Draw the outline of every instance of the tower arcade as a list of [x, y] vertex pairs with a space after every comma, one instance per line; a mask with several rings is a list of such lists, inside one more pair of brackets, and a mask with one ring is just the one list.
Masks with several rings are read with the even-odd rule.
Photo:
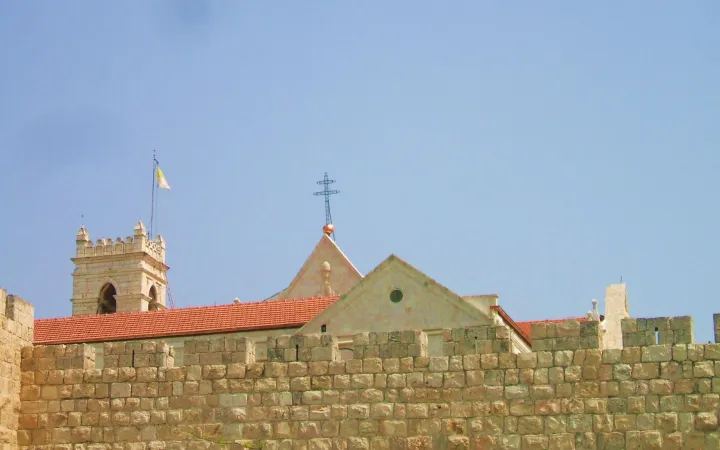
[[153, 241], [149, 239], [145, 226], [139, 221], [133, 231], [133, 235], [124, 239], [118, 237], [114, 243], [112, 239], [98, 239], [94, 245], [84, 225], [78, 232], [76, 238], [76, 255], [72, 260], [75, 265], [73, 276], [72, 315], [111, 314], [117, 312], [135, 312], [166, 309], [167, 278], [166, 273], [169, 268], [165, 263], [165, 242], [159, 234]]

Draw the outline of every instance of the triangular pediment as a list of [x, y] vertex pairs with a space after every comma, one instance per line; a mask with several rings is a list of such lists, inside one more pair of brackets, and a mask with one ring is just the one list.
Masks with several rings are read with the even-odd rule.
[[327, 262], [330, 268], [329, 284], [335, 295], [341, 295], [345, 293], [362, 280], [363, 276], [328, 235], [324, 234], [302, 266], [300, 270], [286, 289], [272, 297], [270, 300], [279, 300], [312, 297], [325, 295], [323, 273], [323, 264]]
[[395, 255], [392, 255], [379, 265], [343, 296], [303, 327], [298, 333], [319, 333], [323, 325], [326, 332], [340, 336], [346, 336], [361, 332], [374, 331], [390, 331], [412, 329], [426, 330], [489, 324], [491, 318], [459, 296]]

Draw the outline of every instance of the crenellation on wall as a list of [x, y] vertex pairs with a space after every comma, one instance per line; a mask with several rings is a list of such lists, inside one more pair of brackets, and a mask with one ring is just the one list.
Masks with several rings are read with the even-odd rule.
[[239, 363], [248, 364], [256, 361], [255, 347], [255, 343], [252, 339], [245, 337], [220, 337], [222, 338], [194, 339], [186, 340], [184, 344], [184, 365], [199, 365], [222, 364]]
[[512, 352], [512, 348], [511, 333], [509, 328], [503, 325], [497, 326], [484, 325], [480, 326], [448, 329], [443, 330], [443, 354], [446, 356], [459, 356], [475, 354], [504, 353], [508, 353]]
[[[103, 365], [105, 368], [148, 367], [172, 367], [174, 364], [174, 350], [166, 341], [136, 341], [134, 342], [119, 342], [105, 343], [103, 347]], [[92, 349], [94, 355], [94, 347], [86, 346]]]
[[338, 361], [341, 359], [337, 336], [329, 334], [308, 334], [304, 335], [300, 335], [269, 337], [266, 342], [267, 350], [267, 360], [272, 362], [285, 361], [283, 362], [300, 361]]
[[42, 371], [75, 369], [95, 369], [95, 350], [92, 346], [85, 344], [70, 344], [68, 345], [30, 346], [22, 348], [22, 354], [21, 371]]
[[596, 321], [588, 321], [568, 320], [560, 322], [546, 322], [534, 323], [531, 328], [532, 347], [533, 351], [562, 350], [595, 349], [601, 348], [601, 336], [600, 323]]
[[427, 334], [419, 330], [409, 330], [405, 331], [379, 332], [366, 332], [353, 335], [353, 359], [376, 358], [392, 358], [419, 357], [428, 355], [428, 339]]
[[133, 236], [129, 236], [125, 238], [119, 237], [115, 239], [111, 238], [98, 238], [95, 243], [91, 240], [89, 232], [83, 226], [78, 232], [76, 238], [76, 258], [94, 257], [103, 256], [119, 255], [131, 253], [146, 253], [150, 255], [158, 261], [165, 262], [165, 249], [166, 247], [164, 239], [159, 235], [152, 239], [148, 238], [147, 231], [140, 221], [133, 231]]
[[633, 319], [623, 319], [622, 323], [623, 347], [631, 347], [661, 344], [690, 344], [694, 342], [694, 328], [692, 316], [681, 316], [679, 317], [639, 318]]

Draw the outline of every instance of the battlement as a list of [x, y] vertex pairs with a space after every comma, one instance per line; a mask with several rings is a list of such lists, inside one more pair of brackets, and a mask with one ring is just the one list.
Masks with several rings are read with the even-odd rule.
[[532, 351], [565, 350], [588, 349], [596, 349], [601, 348], [601, 333], [599, 321], [588, 321], [568, 320], [560, 322], [546, 322], [534, 323], [531, 328], [532, 347]]
[[34, 309], [33, 305], [16, 296], [7, 294], [6, 290], [0, 288], [0, 449], [11, 448], [17, 448], [17, 433], [20, 408], [21, 380], [21, 349], [32, 344], [34, 325]]
[[133, 236], [129, 236], [124, 239], [118, 236], [114, 241], [112, 238], [99, 238], [94, 245], [88, 232], [83, 226], [78, 232], [76, 238], [76, 258], [107, 256], [114, 255], [136, 253], [146, 253], [150, 255], [158, 261], [165, 263], [165, 240], [159, 235], [153, 240], [148, 239], [147, 231], [141, 221], [135, 227]]
[[447, 329], [443, 331], [443, 352], [444, 356], [458, 356], [474, 354], [505, 353], [512, 352], [511, 334], [509, 328], [505, 326], [477, 326], [473, 327]]
[[309, 334], [305, 335], [301, 335], [270, 337], [266, 340], [268, 361], [288, 362], [299, 361], [303, 362], [316, 361], [340, 361], [340, 354], [337, 337], [329, 334]]
[[95, 369], [95, 349], [87, 344], [71, 344], [69, 345], [38, 346], [22, 348], [21, 371], [44, 371], [78, 369]]
[[[173, 368], [172, 349], [164, 342], [106, 343], [105, 354], [118, 359], [101, 370], [93, 367], [94, 355], [89, 345], [43, 346], [23, 348], [21, 408], [18, 436], [20, 448], [96, 443], [105, 448], [210, 448], [227, 441], [239, 448], [319, 448], [378, 449], [401, 448], [577, 448], [720, 448], [720, 344], [671, 343], [601, 350], [596, 339], [586, 339], [600, 334], [597, 323], [545, 324], [533, 333], [547, 350], [516, 354], [510, 351], [509, 331], [501, 325], [444, 330], [445, 356], [427, 356], [427, 336], [420, 330], [356, 334], [353, 338], [353, 359], [341, 361], [336, 337], [327, 333], [268, 338], [268, 362], [255, 362], [253, 341], [240, 337], [185, 340], [185, 364]], [[627, 330], [667, 322], [666, 331], [688, 330], [687, 318], [638, 320], [625, 324]], [[672, 340], [686, 340], [686, 333], [672, 333]]]
[[428, 339], [426, 333], [416, 330], [411, 331], [381, 332], [360, 333], [353, 336], [353, 359], [376, 358], [384, 358], [424, 357], [428, 355]]
[[244, 337], [227, 337], [229, 338], [196, 339], [192, 339], [184, 341], [184, 361], [185, 365], [207, 365], [218, 364], [249, 363], [255, 361], [255, 342], [251, 339]]
[[110, 368], [129, 368], [160, 367], [165, 368], [174, 366], [174, 349], [166, 342], [162, 341], [152, 342], [131, 342], [109, 343], [104, 343], [104, 366]]
[[621, 323], [623, 343], [623, 347], [631, 347], [661, 344], [690, 344], [694, 342], [694, 330], [693, 319], [687, 315], [680, 317], [664, 317], [644, 319], [623, 319]]
[[34, 323], [34, 306], [30, 303], [15, 295], [7, 294], [6, 289], [0, 288], [0, 328], [10, 336], [0, 342], [7, 343], [11, 337], [20, 341], [27, 345], [33, 341]]

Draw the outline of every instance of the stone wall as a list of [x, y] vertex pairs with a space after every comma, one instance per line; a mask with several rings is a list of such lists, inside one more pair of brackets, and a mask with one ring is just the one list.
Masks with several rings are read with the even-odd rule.
[[428, 357], [424, 333], [413, 331], [386, 333], [361, 333], [354, 338], [354, 354], [364, 358], [340, 361], [336, 337], [327, 334], [275, 337], [268, 340], [268, 362], [255, 362], [252, 347], [245, 338], [188, 339], [184, 366], [173, 367], [172, 350], [164, 342], [144, 343], [138, 348], [128, 348], [127, 344], [107, 344], [106, 355], [117, 355], [117, 367], [94, 368], [94, 352], [86, 345], [26, 347], [22, 352], [22, 409], [19, 420], [18, 444], [27, 449], [141, 450], [226, 448], [305, 449], [719, 449], [718, 411], [720, 407], [720, 344], [672, 343], [600, 350], [597, 339], [585, 339], [596, 328], [590, 325], [577, 328], [545, 330], [545, 350], [514, 355], [508, 348], [509, 331], [496, 326], [445, 330], [446, 356]]
[[17, 432], [20, 407], [21, 377], [21, 349], [32, 344], [34, 313], [34, 309], [32, 305], [13, 295], [8, 295], [4, 289], [0, 288], [0, 450], [7, 450], [17, 448]]

